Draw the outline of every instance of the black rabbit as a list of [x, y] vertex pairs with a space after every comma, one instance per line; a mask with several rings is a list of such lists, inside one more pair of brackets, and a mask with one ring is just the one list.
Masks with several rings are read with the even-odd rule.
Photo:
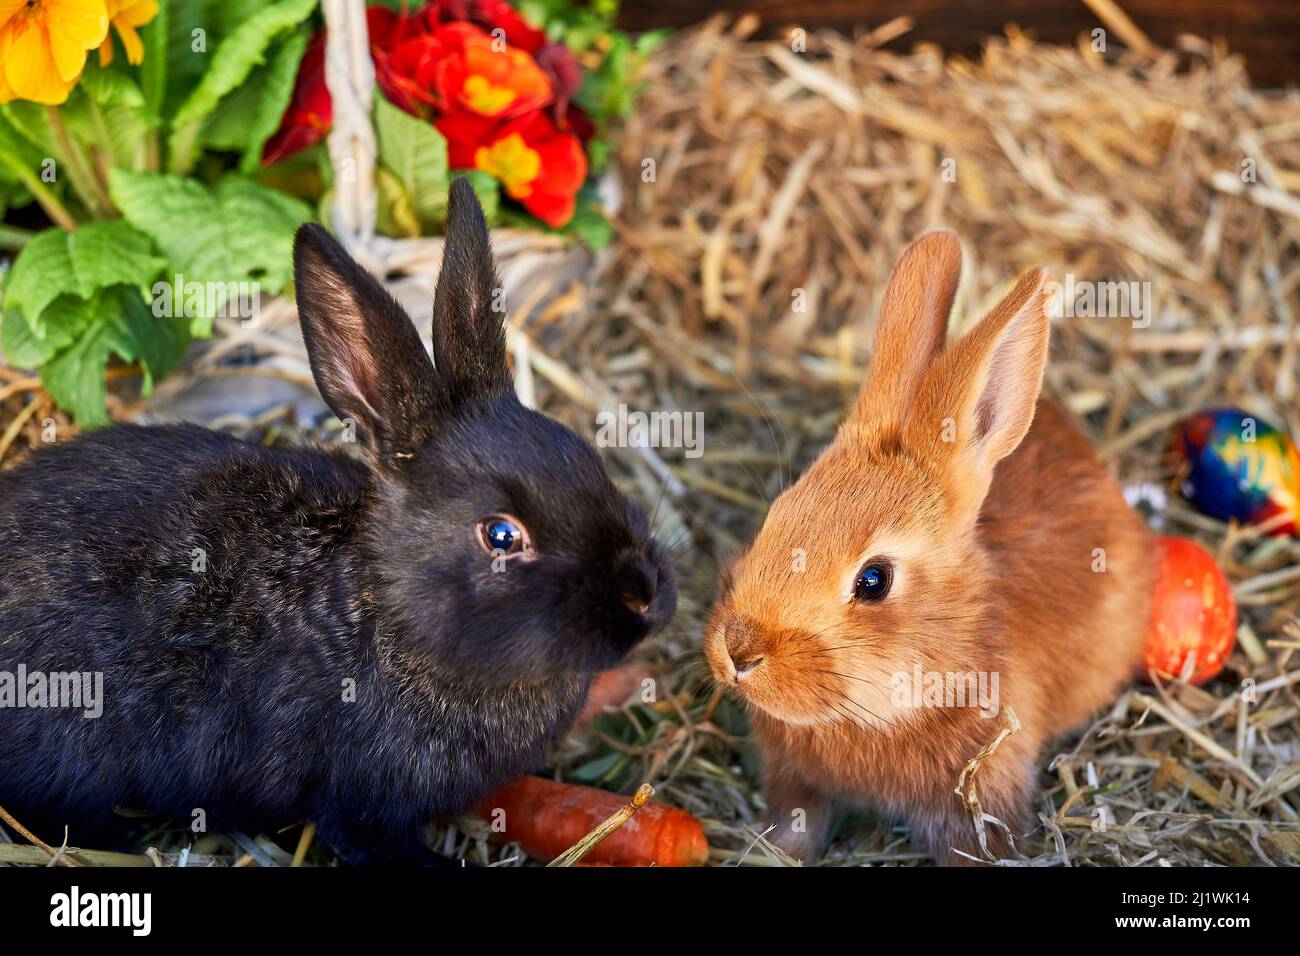
[[334, 413], [355, 423], [365, 460], [313, 449], [271, 449], [193, 426], [112, 427], [49, 449], [0, 479], [0, 674], [43, 674], [102, 674], [102, 716], [86, 717], [85, 709], [0, 706], [0, 807], [59, 827], [45, 837], [57, 843], [67, 822], [73, 842], [108, 822], [115, 806], [204, 821], [209, 829], [271, 827], [309, 819], [347, 863], [425, 861], [419, 828], [433, 816], [461, 810], [519, 773], [537, 768], [576, 715], [594, 673], [612, 665], [673, 615], [677, 596], [667, 555], [649, 534], [643, 513], [616, 489], [592, 448], [566, 427], [519, 404], [509, 376], [494, 266], [484, 219], [469, 186], [459, 179], [451, 189], [444, 263], [434, 299], [433, 363], [399, 304], [318, 225], [301, 227], [293, 251], [301, 322], [317, 386]]

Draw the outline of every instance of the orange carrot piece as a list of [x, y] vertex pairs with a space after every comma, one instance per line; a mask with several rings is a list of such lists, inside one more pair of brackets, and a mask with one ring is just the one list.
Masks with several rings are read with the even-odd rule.
[[[529, 775], [511, 783], [478, 804], [473, 811], [492, 826], [494, 841], [519, 843], [530, 856], [548, 862], [581, 840], [591, 829], [628, 804], [628, 797], [591, 787], [561, 783]], [[586, 855], [582, 863], [621, 866], [699, 866], [708, 861], [709, 850], [701, 822], [684, 810], [651, 801]]]
[[643, 681], [652, 676], [653, 672], [646, 666], [639, 664], [628, 664], [601, 673], [597, 676], [592, 685], [582, 709], [575, 723], [575, 730], [587, 727], [608, 707], [618, 707], [627, 701], [629, 697], [641, 687]]

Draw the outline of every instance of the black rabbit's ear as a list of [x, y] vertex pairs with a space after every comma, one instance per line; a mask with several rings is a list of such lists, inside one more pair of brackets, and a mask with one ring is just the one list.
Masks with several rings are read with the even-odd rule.
[[375, 461], [382, 466], [395, 466], [429, 438], [437, 420], [441, 398], [432, 364], [408, 315], [386, 290], [322, 227], [309, 222], [297, 231], [294, 248], [295, 285], [300, 321], [314, 378], [324, 400], [342, 421], [352, 420]]
[[479, 203], [466, 179], [460, 178], [451, 183], [443, 260], [433, 304], [432, 350], [439, 377], [455, 401], [495, 396], [510, 387], [511, 381], [506, 359], [503, 299], [495, 269], [487, 228]]

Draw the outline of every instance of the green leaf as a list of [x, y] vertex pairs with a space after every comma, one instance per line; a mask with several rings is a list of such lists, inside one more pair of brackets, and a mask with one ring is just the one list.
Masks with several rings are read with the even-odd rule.
[[[17, 209], [32, 202], [33, 198], [29, 190], [18, 179], [0, 157], [0, 220], [3, 220], [5, 213], [10, 209]], [[5, 241], [7, 232], [17, 236], [19, 227], [11, 227], [0, 221], [0, 249], [9, 248], [10, 244]]]
[[[146, 99], [152, 105], [156, 104], [159, 118], [171, 117], [194, 89], [211, 61], [212, 46], [217, 39], [209, 36], [213, 19], [212, 8], [219, 0], [163, 0], [166, 11], [161, 10], [155, 21], [160, 24], [160, 32], [151, 45], [146, 40], [146, 52], [142, 70], [150, 70], [150, 54], [160, 45], [165, 47], [165, 54], [156, 60], [163, 72], [161, 96], [158, 100]], [[144, 81], [147, 97], [155, 96], [158, 91], [149, 92], [150, 82], [157, 84], [156, 77]]]
[[103, 288], [117, 284], [146, 286], [166, 263], [154, 255], [149, 239], [122, 219], [85, 224], [72, 233], [57, 228], [44, 230], [29, 241], [13, 264], [5, 289], [5, 306], [20, 308], [36, 338], [44, 338], [46, 334], [42, 316], [47, 306], [65, 292], [86, 300]]
[[[410, 196], [400, 182], [383, 167], [376, 167], [375, 177], [377, 197], [376, 210], [376, 230], [383, 235], [395, 237], [415, 237], [421, 235], [421, 225], [413, 209]], [[331, 190], [326, 195], [332, 204], [334, 194]]]
[[46, 310], [51, 332], [45, 343], [23, 340], [20, 333], [12, 330], [7, 315], [4, 326], [6, 355], [12, 340], [22, 359], [38, 359], [43, 385], [61, 406], [72, 412], [81, 424], [91, 427], [107, 424], [105, 369], [111, 355], [115, 354], [127, 361], [138, 361], [142, 368], [146, 395], [155, 381], [175, 366], [188, 341], [182, 320], [153, 315], [137, 288], [120, 284], [89, 300], [63, 295]]
[[449, 172], [446, 142], [438, 130], [426, 121], [411, 116], [376, 93], [374, 111], [379, 163], [395, 177], [411, 198], [413, 208], [425, 232], [433, 232], [445, 216], [449, 184]]
[[40, 170], [42, 161], [56, 152], [46, 110], [42, 105], [27, 101], [14, 101], [0, 106], [0, 148], [15, 151], [22, 159], [28, 170]]
[[120, 308], [111, 316], [109, 343], [112, 350], [126, 361], [140, 361], [143, 373], [143, 395], [151, 394], [155, 381], [162, 378], [175, 367], [190, 340], [184, 316], [172, 317], [155, 314], [137, 290], [123, 287], [118, 297]]
[[73, 413], [81, 424], [91, 427], [107, 423], [105, 369], [110, 354], [113, 350], [113, 314], [119, 307], [119, 288], [91, 299], [62, 295], [48, 310], [52, 336], [60, 343], [56, 353], [40, 365], [42, 383], [59, 405]]
[[604, 208], [601, 204], [601, 197], [593, 184], [589, 182], [577, 195], [577, 201], [573, 207], [573, 218], [564, 224], [559, 230], [566, 235], [572, 235], [592, 252], [598, 252], [614, 241], [614, 225], [604, 213]]
[[49, 335], [43, 340], [36, 339], [21, 312], [16, 309], [5, 309], [0, 320], [0, 348], [6, 364], [14, 368], [34, 368], [42, 364], [59, 350], [54, 346]]
[[[110, 332], [107, 322], [92, 321], [89, 328], [69, 347], [44, 364], [40, 370], [43, 385], [59, 405], [73, 413], [79, 423], [87, 427], [96, 427], [108, 424], [105, 370], [110, 352]], [[96, 310], [100, 307], [97, 303], [82, 303], [87, 308]]]
[[150, 121], [150, 125], [157, 127], [160, 123], [167, 90], [167, 74], [169, 54], [169, 28], [173, 4], [167, 0], [161, 0], [158, 11], [154, 18], [139, 31], [144, 51], [144, 58], [140, 68], [140, 82], [145, 111]]
[[219, 38], [223, 38], [233, 33], [241, 24], [255, 15], [267, 6], [266, 0], [220, 0], [212, 10], [213, 26]]
[[263, 70], [259, 70], [241, 87], [221, 100], [217, 107], [203, 122], [195, 142], [202, 147], [222, 151], [242, 151], [247, 140], [249, 117], [256, 108], [260, 98], [260, 81]]
[[31, 201], [31, 187], [38, 183], [43, 156], [14, 126], [7, 117], [4, 106], [0, 106], [0, 220], [7, 208], [15, 208]]
[[572, 770], [570, 775], [575, 779], [588, 784], [594, 783], [611, 772], [619, 763], [624, 756], [615, 750], [604, 755], [593, 759]]
[[5, 308], [15, 308], [21, 311], [34, 334], [38, 333], [40, 316], [46, 306], [60, 295], [69, 291], [80, 296], [80, 286], [76, 280], [69, 254], [66, 232], [56, 227], [42, 231], [32, 238], [13, 263], [5, 285]]
[[111, 165], [137, 166], [143, 161], [145, 140], [150, 124], [142, 92], [131, 77], [114, 69], [95, 69], [86, 71], [67, 103], [60, 109], [70, 130], [79, 141], [103, 151]]
[[288, 37], [276, 52], [267, 71], [256, 108], [247, 123], [247, 140], [239, 169], [246, 174], [252, 174], [260, 167], [263, 149], [267, 141], [277, 130], [292, 98], [299, 68], [310, 39], [310, 31], [300, 28]]
[[134, 79], [129, 75], [113, 68], [101, 69], [87, 70], [83, 75], [77, 88], [83, 91], [95, 102], [104, 107], [123, 106], [134, 108], [143, 108], [145, 102], [143, 94]]
[[176, 112], [170, 142], [169, 167], [175, 172], [186, 172], [191, 167], [202, 124], [223, 98], [243, 84], [255, 67], [263, 62], [266, 51], [279, 35], [296, 27], [308, 17], [316, 7], [318, 0], [279, 0], [245, 20], [221, 41], [200, 81]]
[[99, 289], [118, 283], [143, 287], [147, 286], [166, 263], [155, 255], [148, 237], [121, 220], [88, 223], [66, 236], [71, 259], [82, 297], [89, 297]]
[[[129, 222], [150, 237], [185, 283], [198, 282], [217, 290], [209, 297], [218, 311], [227, 297], [217, 286], [253, 282], [269, 295], [280, 292], [292, 277], [292, 240], [297, 227], [312, 216], [310, 208], [300, 201], [238, 175], [227, 175], [214, 190], [186, 177], [147, 173], [133, 173], [119, 169], [110, 171], [110, 195]], [[190, 331], [196, 338], [209, 335], [214, 314], [195, 315]]]
[[49, 306], [44, 315], [44, 320], [52, 347], [57, 350], [79, 338], [101, 311], [108, 309], [103, 303], [111, 299], [113, 294], [109, 291], [103, 295], [90, 300], [73, 296], [62, 296]]

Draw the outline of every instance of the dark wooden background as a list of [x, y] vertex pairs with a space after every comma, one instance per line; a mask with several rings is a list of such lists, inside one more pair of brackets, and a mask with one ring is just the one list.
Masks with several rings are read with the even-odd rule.
[[[687, 26], [718, 12], [757, 12], [769, 34], [789, 26], [814, 27], [831, 26], [850, 34], [857, 28], [871, 28], [898, 16], [911, 17], [914, 29], [897, 42], [904, 48], [921, 41], [933, 42], [950, 51], [974, 55], [983, 36], [1001, 33], [1005, 24], [1012, 21], [1045, 42], [1068, 43], [1101, 24], [1082, 0], [623, 0], [621, 22], [628, 29]], [[1300, 0], [1119, 0], [1119, 5], [1156, 45], [1170, 47], [1181, 32], [1226, 40], [1231, 50], [1244, 55], [1253, 83], [1263, 86], [1282, 86], [1300, 83]], [[1120, 42], [1111, 31], [1110, 42]]]

